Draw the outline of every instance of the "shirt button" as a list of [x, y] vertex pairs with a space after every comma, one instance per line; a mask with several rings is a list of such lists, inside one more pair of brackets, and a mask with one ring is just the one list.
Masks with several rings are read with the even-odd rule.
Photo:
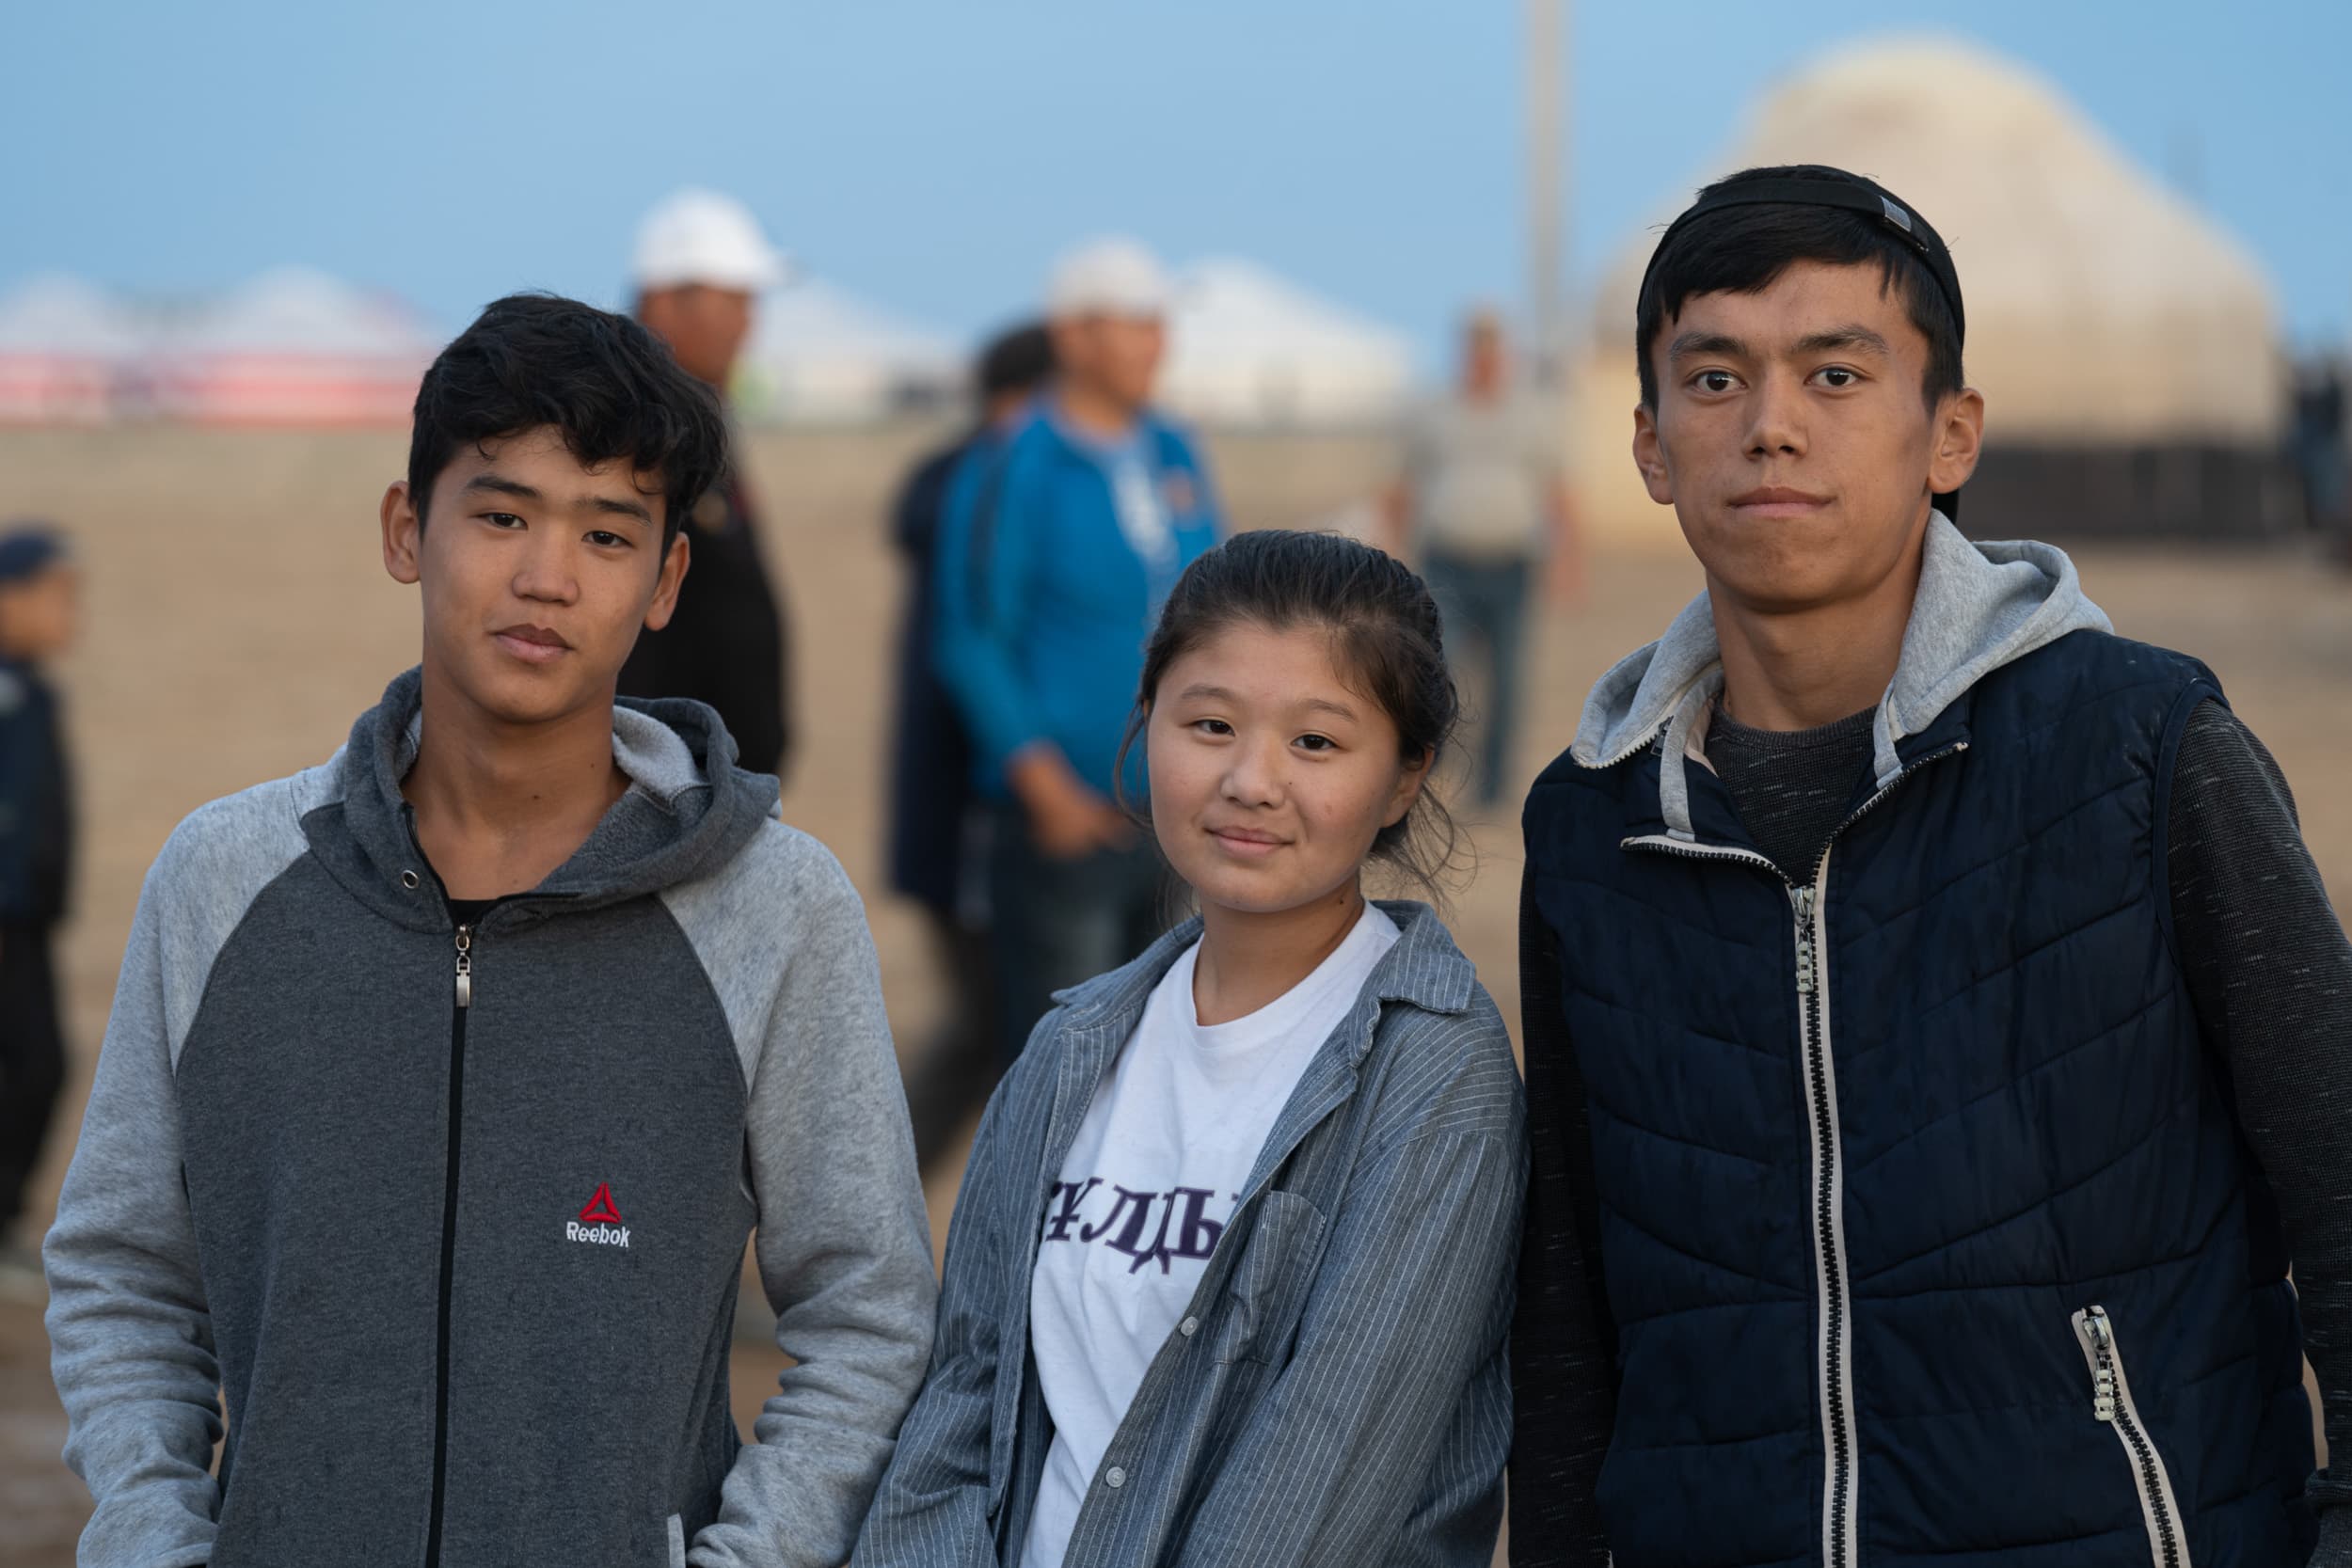
[[1123, 1468], [1115, 1465], [1108, 1468], [1104, 1474], [1105, 1484], [1114, 1490], [1122, 1487], [1126, 1479], [1126, 1474]]
[[1199, 1320], [1195, 1317], [1186, 1317], [1179, 1323], [1179, 1331], [1182, 1336], [1188, 1338], [1195, 1335], [1199, 1327]]

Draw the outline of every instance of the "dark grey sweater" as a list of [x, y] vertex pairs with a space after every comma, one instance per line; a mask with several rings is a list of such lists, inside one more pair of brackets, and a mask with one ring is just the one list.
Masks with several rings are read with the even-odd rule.
[[[614, 714], [614, 755], [631, 784], [572, 859], [530, 894], [455, 912], [418, 850], [400, 786], [421, 734], [419, 679], [402, 676], [331, 763], [203, 807], [175, 832], [146, 882], [75, 1156], [45, 1248], [55, 1377], [70, 1423], [66, 1454], [97, 1502], [79, 1557], [90, 1568], [156, 1564], [538, 1563], [625, 1568], [658, 1562], [828, 1568], [844, 1560], [929, 1358], [935, 1297], [928, 1229], [871, 943], [854, 889], [825, 849], [774, 819], [775, 782], [739, 771], [724, 730], [700, 704], [665, 701]], [[748, 1234], [793, 1362], [743, 1447], [730, 1411], [729, 1342]]]
[[[2352, 1038], [2352, 951], [2301, 837], [2291, 794], [2271, 753], [2227, 708], [2208, 702], [2190, 718], [2178, 753], [2165, 825], [2170, 897], [2179, 956], [2205, 1037], [2248, 1142], [2268, 1181], [2294, 1262], [2308, 1356], [2328, 1399], [2325, 1423], [2332, 1450], [2352, 1455], [2352, 1167], [2341, 1155], [2352, 1085], [2341, 1066]], [[1534, 1183], [1549, 1183], [1574, 1218], [1581, 1243], [1523, 1256], [1515, 1381], [1547, 1390], [1539, 1406], [1522, 1399], [1512, 1457], [1514, 1565], [1601, 1564], [1607, 1550], [1592, 1493], [1614, 1422], [1615, 1377], [1602, 1276], [1589, 1133], [1574, 1053], [1560, 1031], [1557, 956], [1523, 895], [1520, 917], [1524, 1045], [1561, 1079], [1564, 1114], [1549, 1128], [1531, 1125]], [[1758, 847], [1793, 880], [1806, 880], [1871, 764], [1873, 709], [1810, 731], [1764, 733], [1729, 721], [1719, 709], [1708, 724], [1705, 751]], [[2324, 1512], [2317, 1564], [2352, 1564], [2352, 1509], [2328, 1506], [2352, 1497], [2341, 1467], [2314, 1489]], [[1541, 1343], [1529, 1343], [1528, 1323], [1551, 1325]]]

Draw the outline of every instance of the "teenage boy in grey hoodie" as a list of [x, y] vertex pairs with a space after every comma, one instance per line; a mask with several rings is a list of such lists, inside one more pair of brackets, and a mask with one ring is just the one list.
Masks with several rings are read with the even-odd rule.
[[1855, 175], [1806, 166], [1750, 170], [1709, 187], [1661, 240], [1640, 294], [1635, 456], [1653, 499], [1675, 506], [1708, 591], [1595, 688], [1575, 740], [1528, 800], [1521, 959], [1533, 1165], [1514, 1341], [1513, 1562], [1940, 1568], [2001, 1562], [2196, 1568], [2345, 1560], [2348, 1512], [2319, 1432], [2343, 1443], [2352, 1370], [2352, 1177], [2341, 1153], [2352, 1020], [2352, 961], [2275, 766], [2194, 658], [2115, 637], [2062, 552], [2039, 544], [1971, 544], [1950, 521], [1979, 451], [1985, 403], [1962, 381], [1963, 303], [1949, 252], [1915, 208]]
[[[708, 708], [678, 699], [615, 705], [615, 677], [640, 629], [665, 624], [689, 562], [678, 522], [723, 467], [725, 432], [713, 400], [638, 325], [564, 299], [518, 295], [492, 305], [430, 368], [419, 394], [408, 471], [381, 505], [386, 567], [422, 593], [423, 653], [326, 764], [202, 807], [173, 832], [146, 881], [76, 1154], [45, 1249], [56, 1380], [71, 1422], [67, 1457], [97, 1499], [79, 1556], [85, 1565], [833, 1564], [844, 1560], [928, 1357], [935, 1297], [924, 1209], [868, 933], [855, 892], [824, 848], [776, 820], [777, 782], [735, 768], [736, 745]], [[747, 1234], [792, 1366], [742, 1447], [729, 1411], [728, 1343]]]

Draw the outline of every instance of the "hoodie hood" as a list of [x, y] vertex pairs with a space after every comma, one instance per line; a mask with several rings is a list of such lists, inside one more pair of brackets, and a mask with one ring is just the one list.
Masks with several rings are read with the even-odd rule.
[[[612, 756], [630, 784], [575, 853], [527, 896], [526, 911], [598, 908], [708, 876], [736, 856], [777, 812], [780, 786], [774, 778], [736, 768], [737, 747], [716, 713], [701, 703], [682, 699], [620, 700], [613, 712]], [[345, 745], [327, 765], [341, 811], [306, 814], [303, 826], [314, 851], [356, 895], [405, 925], [443, 925], [447, 915], [433, 898], [405, 885], [407, 875], [430, 880], [401, 785], [417, 756], [422, 725], [421, 669], [412, 669], [392, 680], [380, 703], [357, 720]]]
[[[1920, 580], [1895, 674], [1879, 705], [1874, 725], [1874, 774], [1882, 787], [1901, 771], [1900, 742], [1926, 730], [1948, 706], [1988, 673], [2076, 630], [2111, 631], [2108, 617], [2083, 594], [2074, 563], [2062, 550], [2035, 541], [1972, 543], [1940, 512], [1931, 515], [1926, 535]], [[1661, 811], [1671, 835], [1692, 838], [1685, 762], [1723, 685], [1723, 672], [1709, 598], [1704, 592], [1682, 610], [1660, 640], [1619, 661], [1593, 687], [1570, 754], [1587, 768], [1613, 767], [1658, 739], [1661, 729]]]

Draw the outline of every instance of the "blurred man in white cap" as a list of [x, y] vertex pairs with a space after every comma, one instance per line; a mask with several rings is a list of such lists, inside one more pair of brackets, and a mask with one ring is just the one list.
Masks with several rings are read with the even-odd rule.
[[[1057, 374], [1023, 427], [991, 459], [960, 469], [941, 530], [935, 563], [936, 660], [974, 743], [976, 786], [992, 806], [988, 876], [1001, 1037], [1017, 1052], [1056, 990], [1116, 966], [1139, 951], [1164, 924], [1163, 875], [1156, 850], [1120, 806], [1121, 740], [1139, 680], [1144, 642], [1179, 572], [1216, 540], [1219, 520], [1205, 472], [1188, 439], [1151, 409], [1172, 290], [1156, 259], [1137, 243], [1098, 240], [1067, 255], [1054, 270], [1044, 302]], [[1141, 757], [1126, 758], [1126, 794], [1142, 798]]]
[[[692, 561], [669, 626], [642, 634], [620, 677], [620, 694], [638, 697], [688, 696], [715, 707], [738, 742], [743, 767], [783, 774], [791, 740], [787, 641], [783, 614], [761, 557], [755, 511], [739, 461], [689, 515], [684, 528]], [[756, 294], [784, 281], [786, 265], [743, 204], [720, 193], [687, 188], [656, 205], [640, 226], [632, 268], [636, 316], [668, 344], [682, 369], [723, 393], [753, 325]]]

